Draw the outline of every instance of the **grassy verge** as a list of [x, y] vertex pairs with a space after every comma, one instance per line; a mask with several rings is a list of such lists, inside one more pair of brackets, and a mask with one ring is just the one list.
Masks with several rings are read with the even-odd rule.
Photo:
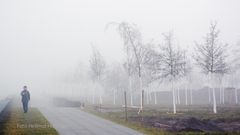
[[123, 125], [125, 126], [141, 132], [148, 135], [173, 135], [173, 133], [167, 132], [163, 130], [157, 128], [147, 127], [149, 126], [144, 126], [142, 123], [130, 121], [126, 121], [123, 117], [119, 116], [121, 117], [114, 115], [117, 113], [102, 113], [93, 109], [91, 106], [88, 106], [84, 108], [84, 112], [85, 111], [89, 113], [93, 114], [100, 117], [111, 121], [118, 124]]
[[[201, 106], [196, 110], [180, 111], [176, 114], [172, 114], [171, 112], [167, 113], [169, 112], [159, 110], [147, 108], [142, 114], [138, 115], [137, 113], [137, 109], [129, 109], [128, 112], [128, 121], [125, 121], [125, 115], [123, 110], [113, 106], [102, 106], [103, 109], [101, 113], [97, 108], [96, 110], [96, 106], [93, 106], [89, 105], [91, 106], [86, 106], [84, 110], [88, 112], [103, 118], [128, 127], [139, 131], [148, 135], [173, 135], [177, 134], [182, 135], [196, 135], [200, 134], [201, 135], [206, 134], [217, 135], [230, 134], [234, 135], [236, 134], [240, 134], [239, 132], [211, 132], [185, 131], [177, 132], [167, 131], [163, 129], [152, 126], [149, 122], [156, 121], [160, 119], [167, 119], [183, 121], [192, 117], [203, 121], [220, 121], [228, 123], [228, 122], [232, 122], [239, 121], [240, 119], [240, 114], [239, 107], [229, 108], [225, 107], [219, 108], [219, 110], [218, 114], [214, 114], [210, 111], [207, 111], [211, 108], [205, 106]], [[141, 121], [141, 116], [145, 120]]]
[[35, 108], [30, 108], [28, 113], [23, 113], [22, 108], [15, 105], [13, 104], [15, 103], [10, 103], [6, 108], [1, 114], [0, 119], [0, 134], [3, 135], [58, 135], [57, 131], [53, 128], [40, 112]]

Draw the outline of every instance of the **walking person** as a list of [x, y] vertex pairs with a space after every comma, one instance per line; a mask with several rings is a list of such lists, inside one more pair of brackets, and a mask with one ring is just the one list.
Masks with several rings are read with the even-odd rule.
[[23, 109], [24, 113], [27, 113], [28, 111], [28, 103], [30, 99], [30, 94], [28, 90], [27, 91], [27, 86], [25, 86], [24, 85], [23, 90], [21, 93], [22, 99]]

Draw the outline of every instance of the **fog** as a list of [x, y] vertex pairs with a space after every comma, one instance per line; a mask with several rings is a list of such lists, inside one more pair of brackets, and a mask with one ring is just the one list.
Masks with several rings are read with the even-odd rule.
[[[116, 63], [120, 63], [125, 60], [125, 55], [123, 47], [123, 42], [119, 36], [118, 32], [112, 27], [106, 29], [106, 25], [111, 22], [127, 22], [136, 24], [141, 32], [144, 41], [152, 41], [157, 44], [162, 43], [162, 33], [172, 30], [176, 38], [176, 42], [181, 48], [186, 49], [193, 50], [195, 41], [200, 42], [208, 31], [210, 22], [213, 21], [218, 21], [218, 28], [221, 30], [220, 39], [232, 46], [237, 44], [240, 40], [240, 19], [239, 15], [240, 11], [240, 1], [236, 0], [200, 0], [196, 1], [190, 0], [170, 0], [166, 1], [154, 0], [123, 0], [119, 1], [111, 0], [70, 0], [66, 1], [60, 0], [43, 0], [39, 1], [35, 0], [0, 0], [0, 63], [0, 99], [10, 95], [19, 95], [24, 85], [27, 85], [33, 97], [49, 95], [80, 96], [93, 92], [94, 87], [89, 76], [90, 67], [89, 62], [92, 51], [92, 46], [96, 47], [106, 61], [106, 66], [110, 67]], [[79, 79], [73, 79], [76, 72], [83, 76]]]

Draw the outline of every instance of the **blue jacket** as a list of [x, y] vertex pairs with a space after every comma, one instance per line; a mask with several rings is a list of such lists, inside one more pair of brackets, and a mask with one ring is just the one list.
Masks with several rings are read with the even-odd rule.
[[22, 102], [28, 102], [30, 99], [30, 94], [28, 90], [23, 90], [21, 93], [22, 98]]

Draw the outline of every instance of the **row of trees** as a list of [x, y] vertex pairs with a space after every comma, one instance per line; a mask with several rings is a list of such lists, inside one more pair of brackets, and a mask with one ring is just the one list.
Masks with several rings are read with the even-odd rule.
[[[125, 54], [125, 61], [118, 66], [118, 64], [114, 64], [115, 66], [110, 69], [106, 67], [106, 63], [98, 50], [93, 47], [93, 53], [90, 59], [90, 62], [92, 81], [103, 88], [111, 88], [114, 93], [114, 104], [115, 102], [115, 95], [116, 89], [121, 89], [128, 90], [130, 97], [130, 105], [133, 105], [133, 90], [138, 91], [142, 94], [142, 91], [148, 89], [150, 85], [156, 82], [167, 84], [170, 88], [172, 92], [173, 113], [176, 113], [176, 95], [175, 91], [177, 88], [176, 82], [185, 82], [186, 86], [191, 85], [193, 72], [197, 71], [201, 71], [201, 73], [209, 79], [209, 99], [213, 99], [213, 112], [217, 114], [216, 99], [216, 95], [215, 93], [217, 86], [215, 85], [217, 81], [220, 82], [220, 94], [222, 98], [224, 97], [223, 79], [226, 74], [237, 72], [236, 68], [237, 64], [230, 66], [231, 59], [237, 57], [231, 54], [233, 52], [228, 52], [230, 49], [228, 45], [220, 42], [219, 35], [220, 32], [217, 28], [217, 23], [211, 23], [209, 31], [204, 38], [202, 43], [195, 43], [195, 50], [192, 56], [189, 51], [181, 49], [175, 42], [175, 38], [172, 31], [163, 34], [163, 38], [164, 42], [160, 44], [155, 44], [151, 42], [143, 42], [141, 33], [135, 24], [131, 24], [124, 22], [119, 23], [109, 23], [106, 28], [115, 27], [122, 40]], [[142, 95], [140, 97], [140, 110], [143, 109]], [[101, 104], [102, 102], [102, 96], [100, 93], [99, 98]], [[211, 90], [214, 96], [210, 97]], [[93, 104], [94, 102], [94, 96], [93, 94]], [[186, 105], [188, 102], [186, 97]], [[187, 87], [185, 90], [187, 94]], [[192, 102], [192, 96], [191, 98], [191, 104]]]

